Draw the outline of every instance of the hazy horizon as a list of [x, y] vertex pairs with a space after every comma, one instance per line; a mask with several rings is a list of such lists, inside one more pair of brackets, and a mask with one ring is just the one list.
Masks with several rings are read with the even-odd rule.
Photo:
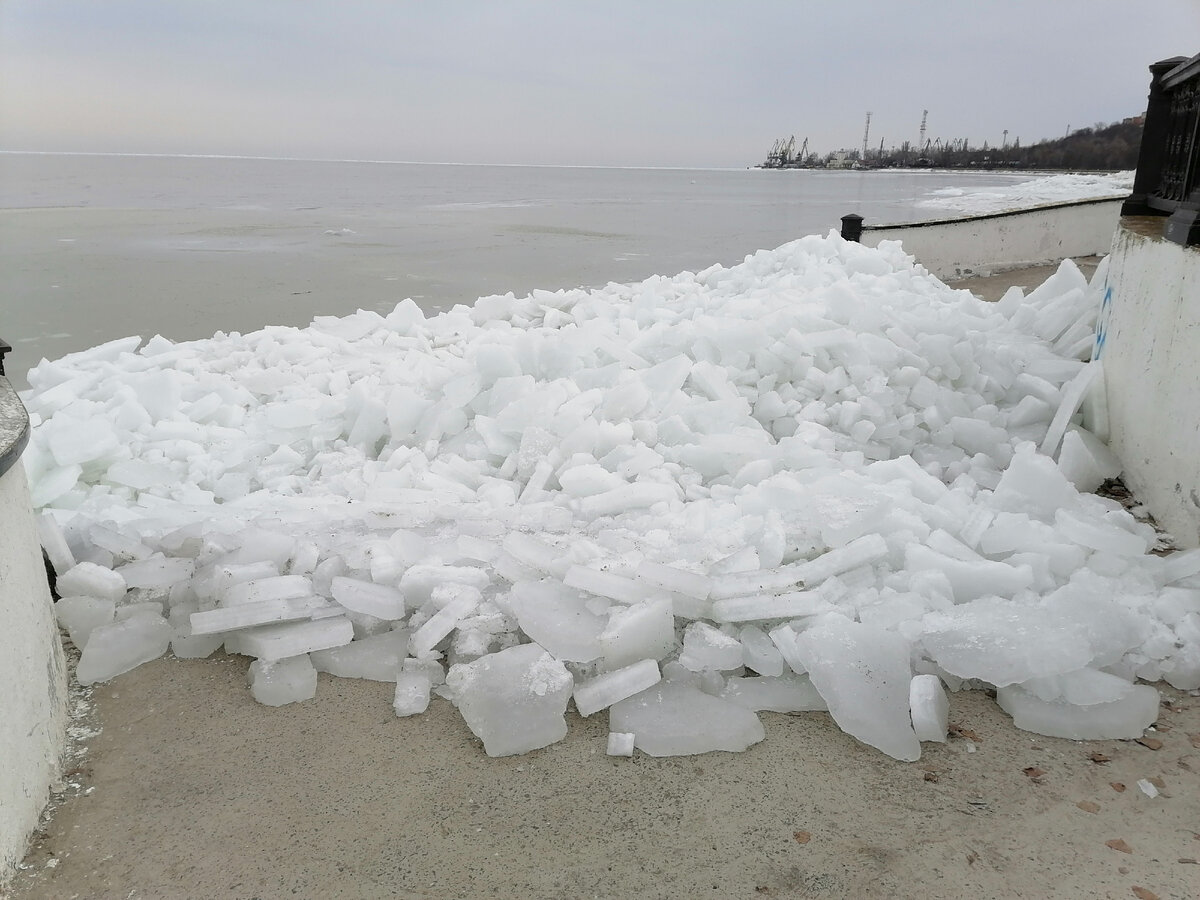
[[1200, 33], [1200, 6], [1187, 0], [1157, 0], [1133, 12], [1119, 0], [961, 4], [940, 0], [915, 7], [877, 1], [837, 7], [754, 0], [737, 5], [663, 0], [657, 3], [522, 0], [500, 5], [471, 0], [447, 6], [353, 0], [336, 4], [256, 0], [234, 7], [187, 0], [165, 4], [142, 0], [8, 0], [0, 5], [0, 148], [14, 151], [253, 157], [427, 163], [652, 168], [742, 168], [760, 163], [776, 139], [793, 135], [819, 152], [862, 147], [865, 112], [872, 111], [870, 145], [916, 142], [924, 109], [930, 139], [1030, 143], [1143, 113], [1152, 61], [1193, 52], [1177, 36]]

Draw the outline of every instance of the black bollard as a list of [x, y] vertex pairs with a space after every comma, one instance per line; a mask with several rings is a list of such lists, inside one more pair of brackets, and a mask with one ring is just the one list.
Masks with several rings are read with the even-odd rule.
[[859, 242], [860, 240], [863, 228], [863, 216], [851, 213], [842, 217], [841, 237], [848, 241]]

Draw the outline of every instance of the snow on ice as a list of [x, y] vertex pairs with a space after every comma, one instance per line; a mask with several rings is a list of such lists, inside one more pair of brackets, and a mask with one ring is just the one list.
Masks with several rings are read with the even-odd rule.
[[1030, 207], [1045, 204], [1105, 198], [1125, 198], [1133, 186], [1134, 171], [1126, 171], [1106, 174], [1088, 173], [1045, 176], [1003, 187], [990, 186], [985, 188], [946, 188], [934, 191], [929, 198], [916, 202], [918, 207], [951, 211], [970, 214], [982, 214]]
[[435, 694], [455, 704], [489, 755], [524, 753], [562, 739], [571, 702], [580, 714], [609, 716], [608, 754], [681, 754], [744, 749], [765, 737], [759, 711], [825, 710], [851, 735], [901, 760], [917, 759], [921, 742], [946, 738], [946, 690], [992, 686], [1019, 727], [1077, 738], [1138, 735], [1157, 715], [1156, 681], [1200, 688], [1200, 551], [1156, 557], [1154, 531], [1091, 490], [1121, 467], [1104, 445], [1100, 362], [1089, 362], [1098, 293], [1068, 260], [1042, 288], [989, 304], [937, 281], [892, 242], [873, 250], [829, 234], [751, 255], [742, 264], [603, 288], [487, 297], [428, 319], [409, 299], [385, 316], [370, 312], [188, 343], [127, 338], [33, 368], [24, 400], [36, 425], [25, 462], [59, 579], [58, 617], [82, 651], [80, 681], [104, 681], [168, 650], [192, 658], [224, 649], [255, 658], [249, 675], [254, 697], [271, 706], [306, 700], [317, 688], [317, 672], [396, 682], [395, 714], [419, 715]]

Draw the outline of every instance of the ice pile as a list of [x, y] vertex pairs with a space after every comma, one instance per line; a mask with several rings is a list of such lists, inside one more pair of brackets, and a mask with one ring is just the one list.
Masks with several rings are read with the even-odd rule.
[[37, 425], [25, 460], [58, 580], [60, 620], [83, 651], [80, 680], [102, 681], [166, 651], [197, 658], [220, 648], [250, 657], [253, 696], [272, 706], [312, 697], [321, 673], [394, 682], [397, 716], [420, 714], [435, 694], [452, 700], [490, 755], [526, 752], [563, 738], [569, 705], [586, 717], [608, 710], [611, 754], [674, 754], [743, 749], [764, 738], [759, 711], [826, 710], [846, 732], [900, 759], [917, 759], [921, 741], [946, 737], [946, 689], [991, 685], [1022, 728], [1077, 737], [1137, 737], [1156, 717], [1157, 691], [1137, 679], [1200, 688], [1200, 552], [1151, 556], [1155, 534], [1112, 501], [1087, 493], [1121, 468], [1107, 449], [1103, 381], [1091, 354], [1098, 296], [1070, 261], [1028, 297], [1015, 290], [993, 305], [937, 281], [892, 242], [871, 250], [831, 233], [754, 254], [741, 264], [597, 289], [491, 296], [428, 319], [408, 300], [385, 317], [370, 312], [188, 343], [128, 338], [34, 368], [25, 401]]
[[1134, 171], [1124, 171], [1107, 174], [1091, 173], [1054, 175], [1037, 178], [1003, 187], [969, 188], [945, 188], [933, 191], [929, 198], [916, 202], [918, 207], [978, 214], [1025, 208], [1045, 204], [1108, 198], [1125, 198], [1133, 188]]

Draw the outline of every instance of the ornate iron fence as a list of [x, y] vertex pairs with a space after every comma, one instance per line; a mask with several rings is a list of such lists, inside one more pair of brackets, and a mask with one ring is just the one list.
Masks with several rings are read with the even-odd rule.
[[1149, 215], [1168, 216], [1163, 234], [1167, 240], [1184, 245], [1200, 245], [1200, 54], [1191, 58], [1175, 57], [1150, 65], [1152, 76], [1137, 170], [1132, 193], [1122, 206], [1122, 215]]

